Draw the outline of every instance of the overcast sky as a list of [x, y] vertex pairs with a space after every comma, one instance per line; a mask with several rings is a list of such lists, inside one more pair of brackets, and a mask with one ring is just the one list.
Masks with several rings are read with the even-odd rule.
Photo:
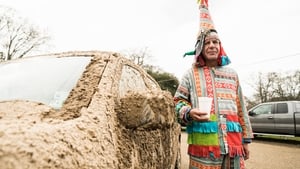
[[[191, 65], [193, 61], [193, 56], [183, 58], [182, 56], [185, 52], [193, 50], [199, 26], [199, 12], [196, 0], [0, 0], [0, 5], [13, 8], [23, 17], [48, 32], [52, 38], [52, 47], [46, 52], [55, 52], [75, 50], [97, 50], [121, 52], [139, 50], [147, 47], [149, 54], [153, 56], [150, 64], [158, 66], [164, 70], [175, 75], [180, 79], [182, 75]], [[300, 66], [300, 0], [209, 0], [209, 7], [215, 26], [218, 32], [225, 51], [232, 61], [231, 67], [235, 68], [240, 75], [245, 95], [249, 97], [252, 93], [249, 83], [253, 82], [251, 75], [257, 72], [268, 72], [272, 71], [281, 72], [298, 70]]]

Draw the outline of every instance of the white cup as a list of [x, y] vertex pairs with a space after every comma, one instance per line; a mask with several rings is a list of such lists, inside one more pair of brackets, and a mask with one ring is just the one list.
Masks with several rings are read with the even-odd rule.
[[208, 97], [198, 97], [198, 104], [200, 112], [205, 112], [207, 113], [206, 117], [210, 118], [210, 114], [212, 103], [212, 98]]

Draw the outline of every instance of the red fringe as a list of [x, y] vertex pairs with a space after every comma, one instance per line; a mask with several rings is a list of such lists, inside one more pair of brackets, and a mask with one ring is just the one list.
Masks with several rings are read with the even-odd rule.
[[[199, 157], [204, 157], [209, 158], [212, 152], [215, 158], [220, 158], [221, 154], [220, 146], [203, 146], [190, 144], [188, 148], [188, 152], [190, 156], [191, 155]], [[227, 134], [228, 148], [229, 156], [232, 157], [241, 156], [245, 156], [245, 155], [241, 139], [242, 139], [241, 133], [232, 133], [228, 132]]]
[[229, 156], [232, 157], [241, 156], [245, 156], [245, 155], [244, 151], [243, 146], [229, 146]]
[[194, 145], [190, 144], [188, 148], [188, 153], [191, 155], [199, 157], [210, 157], [210, 153], [213, 153], [215, 158], [220, 158], [221, 154], [220, 153], [220, 147], [218, 146], [204, 146]]
[[236, 133], [228, 132], [227, 135], [228, 146], [229, 156], [232, 157], [238, 156], [242, 156], [246, 155], [244, 153], [242, 142], [242, 134], [240, 133]]
[[[208, 158], [210, 157], [210, 153], [213, 153], [215, 158], [220, 158], [221, 154], [220, 155], [220, 150], [219, 146], [205, 146], [193, 145], [189, 145], [188, 150], [189, 155], [191, 155], [199, 157], [204, 157]], [[244, 150], [242, 145], [240, 146], [229, 146], [228, 151], [229, 149], [229, 156], [232, 157], [241, 156], [245, 156]]]
[[233, 132], [227, 132], [227, 137], [228, 145], [231, 146], [238, 146], [242, 145], [242, 135], [241, 133]]

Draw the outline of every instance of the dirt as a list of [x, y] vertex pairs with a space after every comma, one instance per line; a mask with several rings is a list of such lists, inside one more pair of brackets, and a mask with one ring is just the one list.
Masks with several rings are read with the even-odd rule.
[[[296, 169], [300, 168], [300, 160], [299, 162], [300, 154], [300, 145], [298, 144], [276, 143], [275, 142], [254, 140], [249, 146], [250, 150], [250, 158], [245, 161], [246, 167], [248, 169]], [[181, 169], [188, 169], [189, 163], [189, 158], [187, 154], [187, 143], [186, 145], [187, 134], [184, 132], [182, 132], [181, 139]]]
[[[172, 98], [169, 92], [148, 91], [142, 92], [142, 94], [130, 93], [125, 97], [120, 99], [119, 105], [116, 97], [113, 96], [112, 91], [116, 91], [116, 86], [112, 86], [114, 78], [118, 77], [115, 63], [106, 68], [111, 71], [107, 81], [100, 81], [101, 76], [94, 74], [85, 74], [82, 80], [77, 84], [77, 88], [72, 91], [64, 107], [60, 110], [55, 110], [47, 106], [40, 103], [22, 101], [4, 102], [0, 102], [0, 168], [7, 169], [43, 168], [44, 169], [57, 168], [64, 169], [77, 168], [86, 169], [97, 168], [136, 169], [175, 168], [175, 165], [179, 148], [178, 137], [180, 132], [180, 128], [175, 119], [173, 103]], [[88, 69], [96, 69], [98, 73], [103, 71], [103, 67], [99, 60], [94, 60]], [[101, 61], [118, 62], [117, 55], [105, 52], [97, 55], [106, 55], [111, 59]]]

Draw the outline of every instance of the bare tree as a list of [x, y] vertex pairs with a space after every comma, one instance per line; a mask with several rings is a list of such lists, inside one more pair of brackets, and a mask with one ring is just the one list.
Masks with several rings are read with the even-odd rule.
[[296, 87], [296, 92], [295, 92], [297, 96], [297, 100], [300, 100], [300, 70], [298, 70], [297, 72], [296, 70], [294, 77], [295, 77]]
[[300, 100], [300, 72], [299, 70], [294, 73], [295, 74], [284, 73], [284, 75], [279, 73], [273, 72], [272, 72], [265, 74], [259, 73], [257, 78], [258, 80], [256, 83], [256, 92], [254, 95], [255, 99], [260, 101], [261, 102], [273, 101], [288, 100]]
[[286, 81], [290, 81], [285, 79], [287, 78], [285, 78], [280, 75], [279, 75], [277, 76], [276, 77], [276, 78], [274, 82], [275, 82], [273, 86], [274, 93], [274, 95], [275, 93], [278, 98], [282, 98], [286, 97], [286, 91], [287, 91], [289, 87], [288, 86], [288, 82]]
[[35, 51], [47, 42], [51, 38], [48, 36], [37, 28], [30, 24], [24, 19], [17, 16], [15, 11], [9, 8], [4, 7], [0, 7], [0, 60], [9, 60], [23, 57], [31, 52]]
[[300, 100], [300, 72], [299, 70], [294, 73], [294, 74], [286, 76], [286, 97], [292, 99]]
[[270, 96], [270, 88], [272, 85], [272, 79], [268, 76], [262, 76], [264, 75], [260, 72], [258, 76], [258, 82], [256, 82], [256, 93], [255, 95], [256, 99], [260, 100], [260, 102], [264, 102], [268, 101], [268, 100]]
[[146, 65], [146, 60], [150, 60], [152, 58], [152, 54], [151, 56], [150, 53], [147, 47], [137, 50], [133, 50], [125, 53], [128, 53], [124, 55], [126, 55], [126, 56], [137, 64], [142, 66]]

